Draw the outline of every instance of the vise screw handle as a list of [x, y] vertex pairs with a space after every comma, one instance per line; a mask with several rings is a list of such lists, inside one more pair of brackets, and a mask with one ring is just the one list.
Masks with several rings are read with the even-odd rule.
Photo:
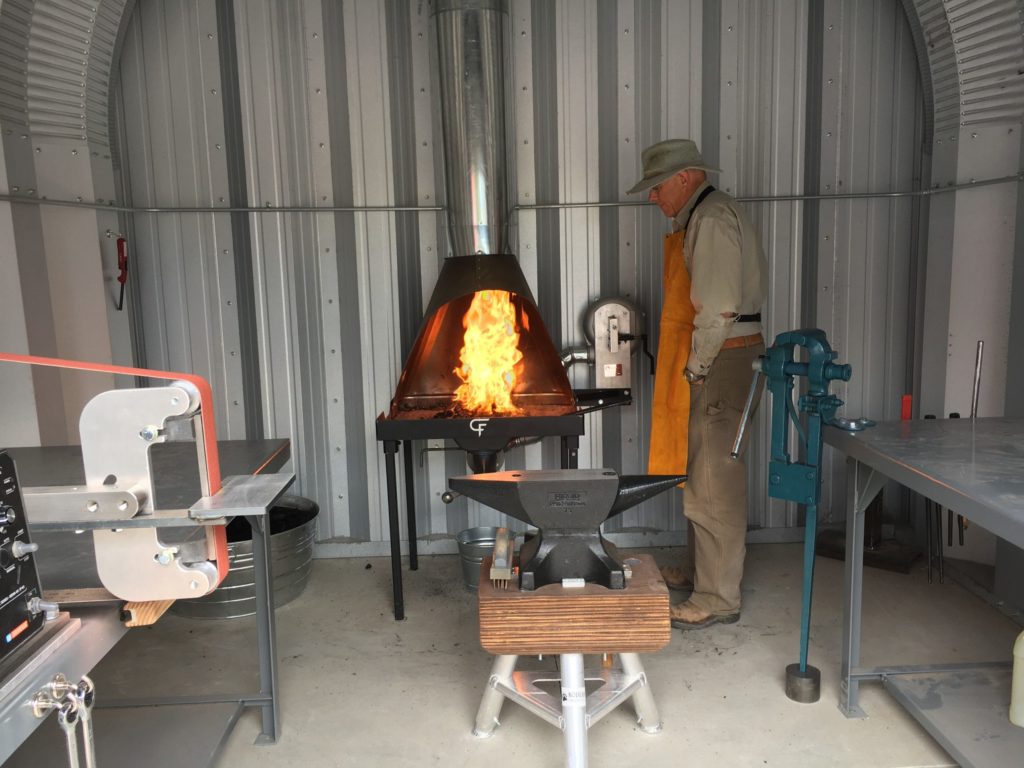
[[744, 438], [749, 425], [760, 384], [760, 377], [764, 375], [761, 366], [761, 360], [759, 357], [753, 364], [754, 373], [743, 411], [737, 429], [730, 455], [731, 459], [738, 459]]

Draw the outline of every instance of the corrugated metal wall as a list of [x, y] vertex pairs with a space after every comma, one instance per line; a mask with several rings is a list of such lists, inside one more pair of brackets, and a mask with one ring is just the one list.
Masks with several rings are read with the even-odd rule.
[[[120, 110], [124, 117], [125, 167], [133, 205], [218, 207], [341, 206], [363, 211], [141, 214], [134, 216], [147, 365], [184, 367], [212, 377], [224, 435], [291, 436], [300, 490], [322, 505], [319, 554], [385, 553], [387, 532], [383, 461], [372, 420], [386, 408], [448, 246], [443, 213], [393, 209], [436, 206], [444, 200], [431, 19], [428, 3], [319, 0], [138, 1], [121, 62]], [[509, 22], [510, 171], [516, 180], [512, 241], [557, 347], [583, 343], [579, 319], [592, 299], [623, 294], [641, 305], [653, 329], [660, 311], [660, 241], [667, 222], [648, 206], [534, 208], [538, 205], [627, 201], [644, 145], [669, 136], [692, 136], [724, 171], [719, 184], [738, 197], [913, 189], [922, 103], [912, 41], [898, 0], [803, 2], [609, 2], [512, 0]], [[908, 298], [914, 228], [910, 202], [902, 200], [748, 203], [773, 268], [766, 329], [773, 334], [812, 321], [824, 327], [856, 377], [841, 395], [853, 416], [894, 417], [907, 373]], [[463, 456], [434, 441], [415, 444], [417, 523], [427, 551], [452, 551], [454, 533], [471, 525], [496, 523], [498, 515], [462, 498], [447, 506], [439, 500], [448, 476], [465, 473]], [[610, 466], [628, 473], [645, 468], [652, 380], [645, 361], [636, 358], [634, 405], [588, 417], [579, 466]], [[640, 543], [682, 540], [681, 494], [675, 491], [626, 514], [615, 526]], [[772, 503], [754, 490], [750, 523], [777, 532], [798, 524], [793, 507]], [[556, 441], [512, 450], [506, 467], [557, 466]], [[763, 425], [751, 455], [753, 489], [763, 489], [767, 435]], [[590, 384], [581, 366], [570, 374], [579, 387]]]

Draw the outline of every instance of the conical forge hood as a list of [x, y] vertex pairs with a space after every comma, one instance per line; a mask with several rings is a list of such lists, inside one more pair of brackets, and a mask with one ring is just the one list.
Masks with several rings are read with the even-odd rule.
[[456, 373], [465, 334], [464, 319], [476, 292], [488, 290], [507, 291], [511, 296], [522, 359], [515, 368], [516, 382], [511, 394], [513, 403], [522, 410], [522, 415], [556, 416], [574, 412], [576, 403], [565, 369], [537, 310], [532, 294], [516, 258], [512, 254], [478, 255], [449, 257], [445, 260], [419, 333], [402, 371], [390, 409], [389, 418], [421, 419], [495, 414], [460, 413], [454, 410], [454, 393], [463, 382]]

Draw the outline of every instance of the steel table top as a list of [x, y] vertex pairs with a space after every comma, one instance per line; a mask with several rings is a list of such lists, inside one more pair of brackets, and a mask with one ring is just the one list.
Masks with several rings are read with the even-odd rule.
[[824, 440], [850, 457], [881, 472], [893, 480], [975, 521], [998, 536], [1024, 548], [1024, 419], [981, 418], [882, 422], [862, 432], [850, 433], [831, 427], [824, 429]]

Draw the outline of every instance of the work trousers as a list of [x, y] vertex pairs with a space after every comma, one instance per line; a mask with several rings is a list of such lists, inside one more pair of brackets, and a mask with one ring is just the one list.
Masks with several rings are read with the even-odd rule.
[[[694, 606], [714, 614], [738, 613], [741, 606], [741, 584], [743, 573], [747, 524], [747, 471], [744, 459], [745, 443], [738, 459], [732, 459], [730, 455], [753, 376], [752, 363], [766, 350], [761, 343], [750, 347], [722, 349], [703, 382], [691, 388], [687, 474], [688, 479], [684, 489], [684, 513], [688, 522], [688, 543], [683, 570], [695, 586], [690, 601]], [[756, 396], [755, 408], [763, 390], [763, 377]]]

